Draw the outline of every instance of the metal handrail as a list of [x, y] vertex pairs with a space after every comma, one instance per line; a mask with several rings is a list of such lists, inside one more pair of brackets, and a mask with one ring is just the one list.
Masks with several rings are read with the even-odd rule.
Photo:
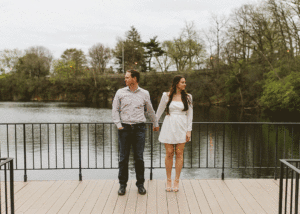
[[[7, 156], [11, 155], [11, 149], [15, 152], [15, 170], [24, 170], [24, 181], [27, 181], [27, 170], [62, 169], [79, 169], [79, 180], [82, 180], [82, 169], [116, 169], [119, 167], [113, 165], [113, 158], [112, 149], [116, 151], [117, 137], [112, 132], [115, 127], [114, 123], [110, 122], [102, 123], [74, 123], [0, 123], [0, 127], [6, 126], [6, 145], [1, 146], [3, 151], [6, 147]], [[186, 145], [185, 154], [190, 156], [190, 159], [184, 159], [184, 168], [195, 168], [218, 169], [222, 170], [221, 178], [224, 179], [225, 175], [225, 169], [274, 169], [274, 178], [277, 179], [278, 158], [285, 158], [289, 156], [285, 152], [288, 148], [289, 144], [287, 143], [286, 130], [280, 132], [284, 141], [280, 140], [278, 128], [284, 128], [290, 126], [292, 138], [291, 151], [293, 146], [293, 136], [294, 130], [300, 123], [248, 122], [193, 122], [194, 126], [193, 129], [199, 132], [193, 132], [191, 142]], [[158, 168], [163, 168], [161, 159], [162, 157], [162, 147], [160, 143], [158, 144], [152, 128], [152, 123], [146, 123], [148, 129], [147, 134], [148, 150], [145, 154], [149, 156], [150, 180], [153, 176], [153, 169]], [[267, 163], [270, 163], [269, 154], [271, 158], [275, 157], [272, 166], [263, 164], [262, 142], [255, 151], [254, 141], [266, 141], [268, 150]], [[253, 157], [247, 160], [249, 154], [248, 147], [251, 146], [253, 151]], [[89, 151], [92, 146], [95, 151], [93, 158]], [[254, 160], [254, 150], [259, 156], [259, 160]], [[91, 167], [90, 160], [95, 159], [95, 167]], [[105, 163], [109, 160], [104, 156], [109, 156], [110, 151], [110, 166]], [[50, 163], [50, 159], [51, 155], [55, 155], [53, 158], [55, 165]], [[67, 166], [67, 155], [69, 155], [71, 166]], [[200, 136], [202, 129], [206, 131], [206, 136]], [[73, 157], [76, 156], [75, 162], [79, 166], [73, 166]], [[236, 154], [237, 163], [233, 163], [233, 156]], [[13, 131], [15, 138], [13, 147], [13, 141], [9, 135], [13, 135]], [[235, 141], [238, 141], [237, 148], [232, 146]], [[262, 132], [263, 127], [267, 135], [263, 137]], [[62, 158], [58, 159], [58, 153], [62, 153]], [[274, 134], [269, 132], [271, 128], [274, 128]], [[248, 135], [253, 140], [248, 143]], [[100, 158], [102, 158], [102, 166], [99, 166]], [[194, 163], [195, 158], [199, 160], [199, 163]], [[109, 143], [105, 142], [105, 137], [109, 139]], [[25, 165], [20, 168], [19, 163], [20, 162]], [[113, 137], [115, 137], [115, 143], [113, 148]], [[198, 155], [193, 154], [197, 149]], [[60, 134], [62, 135], [62, 139], [58, 139]], [[293, 152], [289, 157], [293, 159]], [[32, 159], [32, 167], [27, 166], [31, 163]], [[213, 145], [210, 144], [210, 140], [213, 141]], [[155, 164], [159, 159], [159, 165]], [[185, 164], [188, 160], [191, 164]], [[203, 167], [203, 160], [206, 164]], [[15, 129], [10, 132], [9, 129]], [[41, 164], [38, 167], [36, 163]], [[273, 134], [273, 138], [269, 136]], [[282, 141], [279, 145], [278, 141]], [[252, 141], [254, 145], [250, 145]], [[87, 151], [87, 155], [83, 154]], [[213, 166], [209, 163], [213, 162]], [[282, 154], [282, 147], [284, 147]]]
[[[299, 191], [299, 179], [300, 171], [297, 167], [298, 167], [299, 167], [300, 159], [280, 159], [281, 165], [280, 181], [279, 192], [279, 206], [278, 213], [281, 214], [283, 213], [283, 207], [284, 209], [284, 213], [287, 213], [288, 206], [289, 205], [290, 210], [289, 210], [291, 214], [293, 213], [298, 214]], [[285, 175], [286, 182], [285, 189], [285, 195], [284, 193], [285, 198], [284, 202], [284, 208], [283, 205], [283, 190], [284, 186], [283, 182], [284, 176]], [[288, 197], [288, 185], [289, 176], [290, 178], [290, 193]], [[296, 174], [295, 183], [295, 195], [293, 195], [294, 185], [294, 174]], [[288, 202], [287, 198], [290, 197], [290, 201], [288, 205]], [[290, 163], [295, 163], [297, 168], [293, 165]], [[291, 175], [290, 177], [289, 175], [289, 170], [290, 168]], [[286, 168], [286, 173], [284, 173], [284, 172]], [[293, 200], [294, 198], [294, 202], [293, 204]]]
[[[5, 210], [4, 210], [6, 214], [9, 213], [9, 209], [11, 214], [14, 214], [15, 209], [14, 204], [14, 185], [13, 158], [0, 158], [0, 171], [3, 166], [4, 166], [4, 177], [5, 199], [4, 197], [5, 201]], [[8, 206], [8, 186], [7, 171], [7, 167], [9, 170], [9, 177], [10, 195], [10, 209]], [[3, 212], [2, 207], [2, 203], [1, 199], [2, 199], [0, 196], [0, 213], [2, 213]], [[0, 189], [1, 191], [1, 187]]]
[[[254, 124], [279, 125], [300, 125], [300, 122], [191, 122], [194, 124]], [[99, 124], [103, 124], [103, 122], [42, 122], [44, 123], [37, 122], [31, 123], [33, 122], [24, 122], [26, 123], [21, 122], [23, 123], [0, 123], [0, 125], [21, 125], [25, 124], [29, 125], [34, 124], [95, 124], [95, 123]], [[113, 122], [104, 122], [104, 124], [116, 124]], [[151, 124], [153, 123], [147, 122], [145, 123], [147, 124]], [[161, 121], [160, 124], [162, 123]]]

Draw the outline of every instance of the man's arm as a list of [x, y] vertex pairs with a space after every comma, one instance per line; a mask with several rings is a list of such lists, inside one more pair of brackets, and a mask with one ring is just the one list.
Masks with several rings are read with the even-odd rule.
[[112, 107], [112, 117], [113, 121], [116, 125], [118, 129], [122, 128], [121, 120], [120, 117], [121, 107], [119, 98], [118, 93], [120, 91], [117, 91], [113, 100]]
[[151, 122], [153, 122], [154, 129], [155, 128], [159, 127], [158, 122], [156, 117], [155, 112], [153, 109], [152, 104], [150, 99], [150, 95], [148, 91], [147, 90], [145, 105], [146, 105], [145, 108], [146, 112], [151, 119]]

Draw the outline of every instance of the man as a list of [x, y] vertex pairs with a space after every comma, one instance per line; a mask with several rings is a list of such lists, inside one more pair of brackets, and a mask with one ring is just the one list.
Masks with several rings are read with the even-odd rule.
[[126, 188], [128, 179], [128, 164], [131, 145], [134, 153], [135, 169], [137, 182], [138, 192], [143, 195], [147, 193], [144, 187], [144, 166], [143, 155], [145, 143], [145, 121], [146, 123], [145, 112], [149, 115], [153, 123], [153, 131], [158, 131], [159, 129], [158, 123], [151, 102], [149, 93], [147, 90], [143, 89], [138, 86], [140, 75], [138, 71], [134, 70], [128, 70], [125, 76], [125, 80], [127, 87], [118, 90], [113, 101], [112, 118], [118, 129], [120, 154], [119, 167], [119, 173], [118, 177], [120, 186], [118, 194], [123, 196], [126, 192]]

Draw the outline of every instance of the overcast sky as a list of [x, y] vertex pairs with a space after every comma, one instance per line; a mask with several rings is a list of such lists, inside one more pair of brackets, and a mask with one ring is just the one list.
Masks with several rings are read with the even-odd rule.
[[117, 0], [44, 0], [0, 0], [0, 50], [17, 48], [23, 50], [31, 46], [43, 46], [49, 49], [53, 54], [55, 58], [59, 58], [65, 49], [70, 48], [78, 48], [83, 50], [87, 54], [88, 49], [93, 45], [99, 42], [114, 49], [116, 42], [116, 37], [125, 37], [125, 32], [129, 30], [131, 25], [135, 26], [141, 35], [143, 41], [147, 41], [157, 34], [159, 41], [168, 40], [178, 36], [186, 21], [194, 21], [197, 29], [204, 29], [209, 27], [210, 19], [212, 13], [219, 14], [230, 14], [233, 8], [237, 8], [246, 3], [256, 2], [259, 0]]

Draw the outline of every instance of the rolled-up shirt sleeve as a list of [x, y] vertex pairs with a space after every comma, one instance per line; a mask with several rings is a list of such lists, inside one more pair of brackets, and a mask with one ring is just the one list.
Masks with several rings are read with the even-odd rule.
[[190, 93], [189, 96], [190, 103], [187, 113], [187, 123], [188, 127], [187, 131], [192, 131], [192, 127], [193, 115], [193, 107], [192, 100], [192, 96]]
[[158, 123], [155, 112], [152, 106], [151, 100], [150, 99], [150, 95], [148, 91], [145, 99], [145, 110], [148, 116], [150, 117], [151, 121], [152, 123], [153, 121], [153, 126], [156, 127], [158, 127]]
[[115, 95], [114, 100], [113, 98], [112, 109], [112, 118], [114, 123], [116, 124], [117, 128], [121, 128], [122, 126], [120, 116], [121, 108], [119, 96], [119, 90], [118, 90]]

